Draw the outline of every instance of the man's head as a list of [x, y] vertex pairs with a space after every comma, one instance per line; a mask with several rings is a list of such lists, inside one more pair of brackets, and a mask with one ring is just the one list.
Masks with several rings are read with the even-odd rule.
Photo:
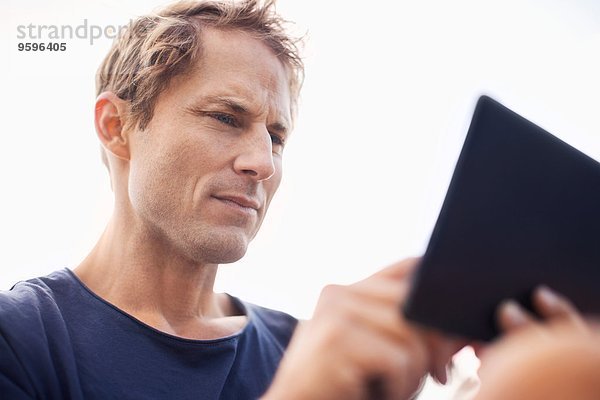
[[281, 179], [281, 152], [291, 129], [302, 73], [302, 64], [293, 41], [283, 32], [281, 19], [274, 14], [272, 2], [262, 6], [255, 1], [241, 2], [188, 2], [172, 5], [156, 15], [141, 18], [133, 22], [125, 35], [116, 42], [100, 68], [97, 80], [96, 129], [104, 148], [114, 190], [118, 217], [173, 253], [200, 263], [222, 263], [235, 261], [245, 254], [248, 243], [255, 235]]

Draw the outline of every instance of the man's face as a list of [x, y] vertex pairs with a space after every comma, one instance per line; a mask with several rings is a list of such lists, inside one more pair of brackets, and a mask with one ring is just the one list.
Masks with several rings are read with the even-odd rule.
[[286, 69], [269, 48], [260, 41], [240, 32], [205, 29], [202, 34], [203, 46], [199, 63], [187, 74], [175, 77], [156, 103], [153, 117], [145, 131], [134, 131], [131, 136], [131, 156], [128, 187], [131, 206], [136, 216], [166, 250], [195, 262], [224, 263], [236, 261], [244, 255], [249, 242], [257, 233], [272, 198], [280, 183], [282, 172], [282, 150], [291, 126], [289, 81]]

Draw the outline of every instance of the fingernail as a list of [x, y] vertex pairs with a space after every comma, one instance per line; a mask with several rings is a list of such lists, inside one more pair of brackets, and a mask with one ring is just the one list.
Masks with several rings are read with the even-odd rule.
[[511, 325], [522, 325], [527, 324], [528, 320], [526, 316], [522, 310], [520, 305], [516, 301], [512, 300], [508, 300], [503, 303], [501, 307], [504, 317], [508, 319]]
[[445, 368], [441, 368], [437, 366], [434, 371], [430, 374], [431, 376], [437, 384], [445, 385], [447, 382], [447, 378]]
[[551, 307], [556, 305], [556, 304], [560, 302], [560, 301], [557, 294], [552, 290], [548, 287], [544, 285], [538, 287], [537, 292], [538, 297], [542, 302]]
[[446, 385], [447, 381], [447, 376], [445, 370], [438, 378], [440, 384], [445, 385]]

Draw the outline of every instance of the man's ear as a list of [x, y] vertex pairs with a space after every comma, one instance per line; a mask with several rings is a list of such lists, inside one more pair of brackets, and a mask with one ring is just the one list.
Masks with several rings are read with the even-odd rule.
[[97, 97], [95, 105], [95, 126], [97, 134], [104, 148], [115, 156], [126, 161], [130, 159], [130, 152], [128, 138], [124, 128], [128, 110], [128, 103], [124, 100], [120, 99], [117, 95], [111, 92], [103, 92]]

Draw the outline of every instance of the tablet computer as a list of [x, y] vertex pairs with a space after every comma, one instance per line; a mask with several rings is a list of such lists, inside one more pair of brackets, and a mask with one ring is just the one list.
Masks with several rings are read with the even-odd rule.
[[478, 102], [444, 202], [420, 266], [416, 271], [411, 289], [403, 310], [407, 317], [422, 324], [472, 339], [489, 340], [497, 335], [495, 311], [503, 299], [516, 299], [529, 309], [532, 291], [538, 284], [545, 284], [568, 297], [582, 312], [600, 314], [600, 164], [594, 160], [487, 96], [482, 96]]

